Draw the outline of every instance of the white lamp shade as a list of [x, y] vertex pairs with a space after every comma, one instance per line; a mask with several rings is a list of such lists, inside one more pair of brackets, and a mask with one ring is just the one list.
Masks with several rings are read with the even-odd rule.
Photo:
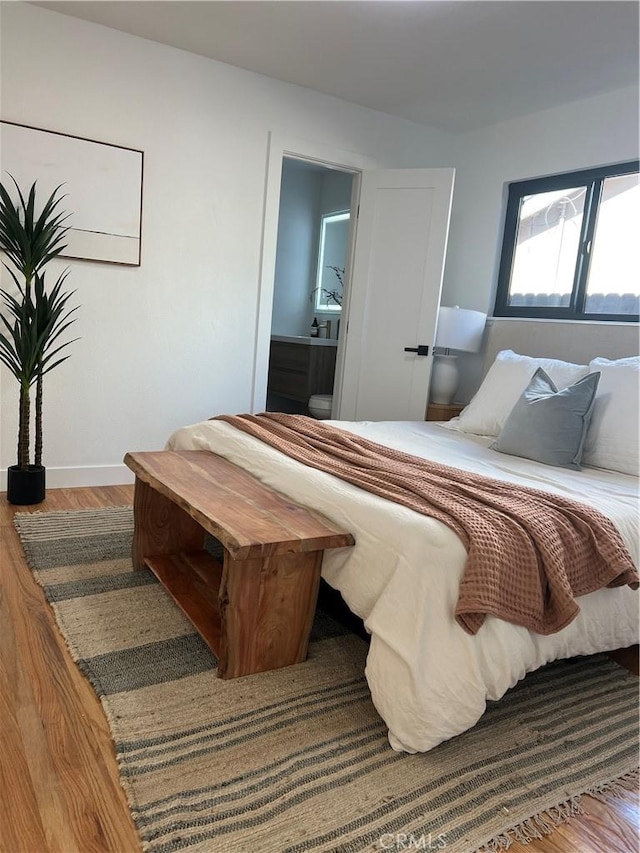
[[482, 312], [456, 307], [446, 307], [442, 306], [439, 310], [435, 346], [440, 348], [456, 350], [466, 352], [478, 352], [481, 346], [487, 315]]

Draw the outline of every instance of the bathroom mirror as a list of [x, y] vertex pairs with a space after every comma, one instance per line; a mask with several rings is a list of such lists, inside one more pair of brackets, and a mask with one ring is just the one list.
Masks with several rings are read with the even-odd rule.
[[315, 310], [325, 312], [340, 312], [342, 307], [343, 285], [349, 235], [349, 223], [350, 213], [346, 212], [327, 214], [322, 216], [320, 236], [315, 295]]

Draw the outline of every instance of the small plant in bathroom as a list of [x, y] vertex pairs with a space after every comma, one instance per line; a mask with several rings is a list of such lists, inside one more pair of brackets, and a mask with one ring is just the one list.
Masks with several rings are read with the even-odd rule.
[[332, 301], [341, 306], [342, 306], [345, 269], [337, 266], [330, 265], [326, 266], [333, 271], [339, 283], [339, 289], [331, 290], [323, 289], [328, 301]]
[[343, 299], [343, 292], [345, 268], [331, 265], [327, 265], [326, 269], [330, 269], [334, 272], [339, 284], [339, 288], [329, 289], [322, 287], [317, 287], [312, 290], [310, 300], [313, 300], [315, 295], [319, 291], [323, 295], [328, 303], [333, 303], [341, 307]]

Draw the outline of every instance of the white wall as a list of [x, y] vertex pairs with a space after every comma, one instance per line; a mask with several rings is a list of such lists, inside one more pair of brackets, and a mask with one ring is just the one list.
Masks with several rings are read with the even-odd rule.
[[638, 87], [621, 90], [495, 125], [459, 136], [456, 160], [456, 176], [449, 243], [443, 288], [443, 304], [451, 305], [459, 302], [462, 307], [491, 312], [496, 288], [507, 188], [509, 182], [629, 160], [639, 157], [638, 130], [639, 114]]
[[[33, 6], [15, 2], [1, 4], [1, 106], [4, 119], [141, 149], [145, 152], [142, 267], [129, 268], [73, 261], [70, 280], [81, 308], [72, 358], [49, 376], [45, 392], [45, 453], [49, 486], [122, 482], [129, 476], [120, 464], [125, 451], [161, 448], [172, 429], [217, 413], [249, 410], [255, 339], [268, 132], [322, 141], [328, 145], [370, 155], [381, 166], [452, 166], [453, 137], [330, 97]], [[16, 386], [6, 371], [1, 376], [0, 468], [15, 463]]]
[[[638, 89], [633, 87], [569, 104], [559, 108], [533, 114], [462, 135], [458, 141], [455, 185], [449, 243], [443, 288], [442, 304], [459, 306], [492, 313], [496, 287], [508, 182], [635, 159], [639, 155], [638, 132], [639, 112]], [[462, 379], [457, 398], [467, 402], [479, 382], [481, 364], [480, 358], [467, 356], [460, 359]]]

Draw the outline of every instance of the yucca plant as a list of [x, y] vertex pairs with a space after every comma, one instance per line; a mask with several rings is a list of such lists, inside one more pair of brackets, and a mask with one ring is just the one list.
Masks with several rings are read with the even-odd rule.
[[[42, 466], [42, 427], [43, 377], [70, 356], [62, 353], [73, 341], [59, 342], [60, 337], [72, 323], [77, 306], [72, 308], [67, 304], [74, 292], [63, 292], [63, 286], [69, 271], [64, 271], [48, 293], [45, 283], [45, 266], [66, 248], [64, 239], [69, 227], [64, 224], [69, 216], [58, 208], [62, 200], [59, 187], [50, 195], [40, 213], [36, 216], [36, 183], [31, 186], [26, 199], [15, 180], [11, 177], [17, 196], [15, 205], [5, 185], [0, 184], [0, 247], [13, 266], [3, 263], [14, 284], [13, 292], [4, 288], [0, 289], [3, 311], [0, 315], [0, 359], [20, 384], [17, 466], [11, 466], [8, 473], [42, 471], [42, 498], [44, 494], [44, 470]], [[30, 424], [31, 420], [31, 388], [35, 385], [35, 449], [33, 466], [31, 460]]]

